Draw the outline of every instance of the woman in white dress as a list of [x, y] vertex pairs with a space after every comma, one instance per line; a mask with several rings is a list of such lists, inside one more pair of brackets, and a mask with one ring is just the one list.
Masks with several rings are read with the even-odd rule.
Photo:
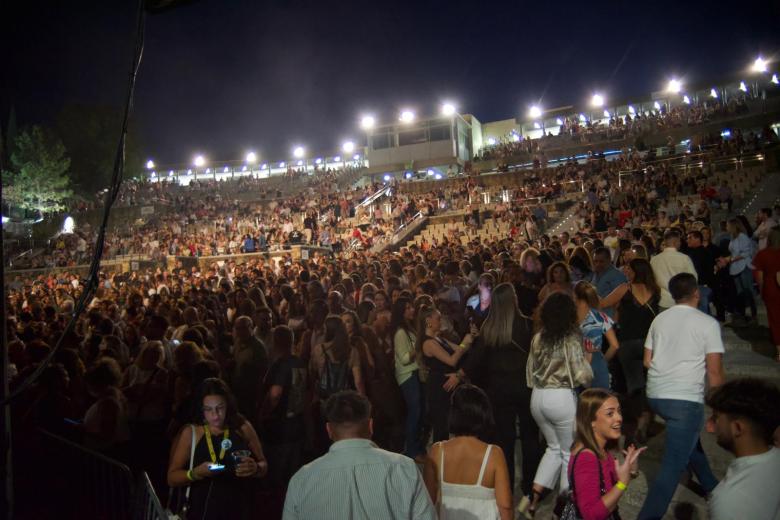
[[483, 442], [480, 438], [491, 436], [494, 428], [492, 409], [487, 395], [476, 386], [465, 384], [456, 388], [452, 396], [449, 418], [450, 440], [435, 443], [430, 449], [424, 466], [424, 482], [437, 508], [440, 520], [510, 520], [513, 516], [512, 506], [513, 502], [506, 460], [500, 447]]

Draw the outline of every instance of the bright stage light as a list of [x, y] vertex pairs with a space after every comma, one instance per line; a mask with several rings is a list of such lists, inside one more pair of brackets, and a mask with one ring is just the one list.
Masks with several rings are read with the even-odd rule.
[[254, 152], [252, 152], [251, 151], [247, 153], [246, 158], [246, 162], [250, 164], [256, 163], [257, 159], [257, 154]]
[[671, 79], [668, 83], [667, 88], [667, 92], [676, 94], [680, 92], [682, 88], [682, 82], [678, 79]]
[[454, 104], [447, 102], [445, 102], [441, 107], [441, 111], [442, 115], [447, 116], [451, 116], [455, 114], [456, 112], [456, 108]]
[[401, 122], [406, 123], [410, 123], [414, 121], [415, 117], [415, 115], [413, 111], [409, 110], [402, 110], [399, 118]]
[[596, 108], [600, 108], [604, 106], [604, 104], [605, 100], [603, 95], [597, 93], [592, 96], [591, 103], [591, 105]]
[[747, 92], [748, 89], [744, 81], [740, 81], [739, 88], [740, 91]]
[[297, 158], [301, 158], [305, 155], [305, 150], [302, 146], [298, 146], [294, 148], [293, 153], [294, 157]]
[[718, 94], [717, 90], [715, 88], [711, 88], [710, 93], [710, 97], [714, 99], [716, 99], [719, 97]]
[[487, 139], [487, 142], [489, 146], [493, 146], [496, 144], [496, 140], [493, 138], [491, 137]]
[[66, 234], [72, 234], [74, 231], [75, 227], [75, 223], [74, 219], [70, 216], [67, 216], [64, 221], [61, 233]]
[[361, 119], [361, 128], [368, 130], [374, 127], [375, 123], [375, 119], [374, 116], [370, 115], [364, 115]]
[[206, 164], [205, 163], [205, 159], [202, 155], [198, 155], [194, 158], [194, 162], [193, 162], [196, 167], [201, 167]]
[[756, 58], [751, 67], [751, 71], [759, 73], [763, 73], [767, 72], [768, 68], [768, 61], [759, 56]]
[[778, 79], [778, 75], [777, 74], [773, 74], [771, 79], [770, 82], [776, 85], [778, 85], [780, 82]]
[[538, 106], [535, 105], [530, 107], [529, 112], [529, 117], [532, 119], [538, 119], [542, 114], [542, 109]]
[[150, 170], [154, 168], [155, 168], [155, 164], [151, 159], [149, 160], [148, 160], [146, 164], [146, 168]]
[[683, 103], [688, 104], [690, 104], [691, 103], [690, 98], [686, 95], [684, 95], [683, 98]]

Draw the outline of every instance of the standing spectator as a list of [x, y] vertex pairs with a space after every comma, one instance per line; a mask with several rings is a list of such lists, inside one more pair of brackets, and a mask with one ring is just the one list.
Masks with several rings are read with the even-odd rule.
[[780, 363], [780, 282], [778, 278], [780, 274], [780, 227], [775, 226], [769, 233], [767, 240], [767, 247], [758, 252], [753, 261], [755, 277], [767, 310], [771, 338], [776, 348], [776, 361]]
[[254, 328], [251, 318], [247, 316], [240, 316], [235, 319], [233, 330], [234, 337], [233, 356], [234, 363], [231, 375], [231, 387], [236, 398], [239, 411], [247, 417], [257, 417], [258, 404], [261, 404], [262, 385], [268, 366], [268, 357], [264, 346], [256, 337], [253, 332]]
[[772, 212], [771, 208], [761, 208], [757, 215], [757, 226], [752, 237], [758, 241], [758, 250], [762, 250], [767, 247], [769, 234], [772, 228], [773, 228], [779, 224], [772, 216]]
[[438, 508], [439, 518], [464, 520], [476, 518], [490, 520], [512, 520], [512, 494], [506, 461], [499, 447], [488, 444], [483, 440], [492, 435], [493, 421], [490, 401], [485, 393], [476, 386], [465, 384], [453, 392], [448, 422], [451, 439], [432, 445], [424, 469], [424, 480], [430, 496]]
[[423, 388], [418, 361], [419, 355], [415, 347], [416, 343], [416, 334], [414, 330], [413, 321], [415, 313], [414, 307], [408, 298], [400, 297], [393, 303], [391, 322], [391, 329], [393, 337], [394, 360], [396, 381], [401, 389], [406, 406], [405, 433], [405, 441], [404, 454], [412, 459], [422, 456], [424, 451], [420, 438], [420, 432], [423, 410]]
[[327, 454], [304, 466], [293, 476], [288, 487], [283, 516], [285, 520], [305, 519], [340, 520], [345, 518], [408, 519], [436, 519], [436, 513], [415, 463], [407, 457], [380, 449], [371, 442], [372, 428], [370, 404], [366, 397], [353, 391], [338, 392], [329, 398], [324, 407], [327, 431], [333, 442]]
[[557, 292], [561, 292], [573, 297], [572, 277], [570, 269], [565, 262], [559, 261], [554, 263], [547, 269], [547, 283], [541, 288], [538, 299], [541, 303], [550, 295]]
[[618, 503], [631, 480], [638, 475], [638, 457], [646, 448], [637, 449], [633, 446], [629, 446], [622, 462], [616, 461], [608, 450], [611, 445], [616, 445], [621, 435], [622, 417], [618, 398], [605, 389], [594, 388], [583, 391], [578, 400], [576, 420], [576, 433], [572, 458], [568, 468], [574, 501], [583, 520], [607, 520], [614, 517], [618, 510]]
[[[729, 256], [721, 259], [718, 265], [722, 268], [728, 265], [728, 272], [735, 284], [737, 300], [735, 310], [736, 315], [733, 321], [733, 326], [744, 326], [757, 320], [757, 310], [753, 290], [753, 281], [752, 272], [750, 268], [754, 251], [754, 244], [748, 235], [742, 221], [738, 218], [733, 218], [728, 221], [728, 229], [731, 239], [728, 246]], [[746, 310], [748, 306], [751, 311], [751, 318], [747, 318]]]
[[[604, 312], [599, 311], [599, 300], [594, 286], [583, 280], [575, 286], [575, 301], [577, 309], [577, 317], [583, 337], [585, 351], [590, 354], [590, 362], [593, 373], [592, 387], [610, 389], [608, 363], [618, 353], [619, 345], [615, 332], [613, 320]], [[608, 349], [603, 351], [604, 338], [608, 344]]]
[[486, 392], [492, 407], [496, 425], [495, 440], [506, 458], [511, 488], [514, 489], [515, 473], [515, 445], [517, 437], [516, 424], [520, 425], [520, 437], [522, 449], [522, 476], [521, 487], [524, 497], [530, 496], [534, 473], [541, 457], [538, 426], [530, 414], [531, 392], [527, 384], [525, 373], [533, 330], [530, 318], [522, 314], [519, 308], [513, 286], [508, 283], [502, 283], [493, 290], [492, 299], [494, 303], [469, 354], [464, 362], [463, 372]]
[[703, 234], [699, 231], [694, 229], [688, 232], [686, 246], [683, 252], [691, 258], [694, 265], [697, 275], [701, 297], [699, 309], [709, 315], [709, 304], [714, 293], [714, 288], [716, 284], [715, 267], [717, 259], [712, 248], [705, 247], [703, 241]]
[[652, 258], [650, 261], [656, 281], [661, 289], [661, 297], [659, 305], [662, 311], [675, 305], [675, 301], [670, 292], [669, 287], [669, 282], [675, 275], [683, 273], [689, 273], [696, 277], [696, 271], [690, 257], [680, 252], [681, 237], [677, 230], [668, 230], [664, 235], [664, 248], [662, 252]]
[[707, 430], [716, 435], [717, 443], [736, 457], [731, 463], [724, 478], [713, 491], [708, 503], [711, 520], [776, 519], [780, 517], [780, 481], [777, 477], [780, 473], [780, 450], [772, 445], [773, 434], [780, 425], [780, 410], [777, 405], [780, 400], [780, 390], [774, 385], [761, 380], [748, 378], [730, 381], [715, 390], [707, 399], [707, 404], [712, 410], [712, 415], [707, 423]]
[[[610, 294], [613, 290], [622, 284], [626, 283], [626, 277], [623, 272], [618, 269], [613, 265], [611, 260], [612, 256], [610, 250], [606, 247], [599, 247], [594, 250], [593, 255], [593, 265], [594, 271], [592, 281], [597, 291], [598, 297], [603, 298]], [[610, 306], [603, 310], [610, 318], [614, 318], [614, 311]]]
[[656, 317], [651, 326], [645, 344], [645, 365], [648, 369], [647, 394], [651, 409], [666, 421], [665, 447], [660, 471], [651, 486], [638, 518], [642, 520], [661, 518], [667, 509], [684, 469], [689, 465], [706, 492], [711, 492], [717, 484], [701, 446], [699, 435], [704, 422], [704, 406], [705, 374], [710, 387], [721, 386], [723, 379], [722, 357], [724, 352], [718, 321], [698, 311], [699, 290], [695, 276], [689, 273], [681, 273], [670, 279], [669, 288], [676, 305]]
[[526, 378], [528, 385], [532, 388], [531, 403], [531, 412], [548, 445], [534, 477], [533, 498], [528, 509], [529, 514], [534, 515], [543, 494], [559, 485], [559, 492], [564, 493], [568, 488], [567, 469], [573, 438], [576, 409], [576, 389], [590, 384], [593, 374], [584, 356], [575, 303], [568, 294], [558, 292], [550, 295], [542, 304], [540, 316], [541, 329], [532, 340], [527, 367]]

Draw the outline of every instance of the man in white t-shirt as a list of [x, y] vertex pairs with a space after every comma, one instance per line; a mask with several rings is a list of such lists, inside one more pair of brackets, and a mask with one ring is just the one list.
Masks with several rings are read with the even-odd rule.
[[716, 435], [717, 443], [736, 457], [729, 466], [724, 478], [713, 491], [708, 503], [711, 520], [780, 519], [780, 449], [773, 447], [773, 433], [780, 425], [780, 389], [775, 385], [759, 379], [746, 378], [728, 382], [713, 392], [707, 399], [707, 404], [713, 412], [707, 424], [708, 431]]
[[659, 519], [663, 517], [675, 491], [681, 475], [687, 466], [691, 468], [705, 492], [711, 492], [718, 483], [710, 468], [699, 439], [704, 420], [705, 377], [713, 389], [723, 383], [722, 357], [724, 350], [718, 321], [697, 309], [700, 295], [696, 277], [688, 272], [674, 275], [669, 282], [669, 291], [677, 304], [656, 316], [651, 325], [645, 342], [644, 363], [648, 370], [646, 393], [651, 409], [666, 421], [664, 453], [660, 470], [650, 488], [639, 516], [640, 520]]

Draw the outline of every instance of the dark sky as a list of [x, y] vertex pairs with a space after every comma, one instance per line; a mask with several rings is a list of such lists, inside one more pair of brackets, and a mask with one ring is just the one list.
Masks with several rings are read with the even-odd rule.
[[[690, 82], [708, 81], [743, 70], [757, 54], [780, 57], [780, 2], [691, 2], [567, 1], [505, 2], [304, 1], [201, 0], [181, 8], [147, 18], [146, 46], [137, 87], [134, 115], [148, 156], [160, 163], [188, 162], [197, 150], [214, 160], [240, 159], [250, 148], [271, 159], [289, 156], [292, 144], [303, 143], [313, 153], [334, 151], [345, 137], [359, 137], [358, 119], [362, 111], [374, 111], [380, 120], [393, 119], [401, 106], [413, 106], [420, 113], [434, 113], [443, 98], [457, 100], [461, 112], [475, 114], [482, 122], [518, 116], [534, 101], [549, 107], [582, 102], [596, 89], [621, 100], [661, 89], [671, 75], [680, 75]], [[118, 0], [100, 2], [5, 0], [0, 15], [3, 42], [0, 86], [0, 114], [4, 128], [10, 106], [14, 105], [19, 125], [51, 120], [65, 103], [121, 104], [127, 78], [133, 34], [134, 1]]]

